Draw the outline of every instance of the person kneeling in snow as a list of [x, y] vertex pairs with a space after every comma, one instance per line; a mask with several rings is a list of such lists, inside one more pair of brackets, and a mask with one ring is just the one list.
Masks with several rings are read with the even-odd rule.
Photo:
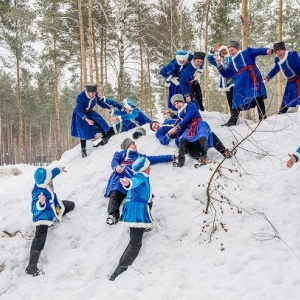
[[118, 266], [108, 280], [114, 281], [116, 277], [125, 271], [134, 261], [138, 255], [142, 245], [142, 240], [145, 229], [153, 228], [152, 218], [149, 210], [148, 203], [151, 199], [152, 195], [149, 182], [150, 168], [150, 161], [145, 157], [141, 157], [133, 163], [132, 168], [135, 173], [130, 179], [126, 177], [120, 179], [120, 182], [128, 192], [123, 208], [122, 215], [123, 213], [123, 223], [130, 228], [130, 241], [128, 245], [120, 258]]
[[52, 181], [56, 176], [62, 172], [66, 172], [65, 168], [55, 168], [52, 170], [46, 167], [39, 167], [34, 174], [35, 184], [32, 193], [32, 199], [31, 210], [33, 217], [33, 222], [36, 227], [35, 236], [32, 242], [30, 253], [29, 263], [25, 271], [28, 275], [37, 276], [43, 273], [37, 268], [37, 265], [41, 252], [44, 248], [47, 236], [48, 227], [52, 225], [56, 219], [61, 220], [63, 215], [73, 210], [75, 206], [74, 202], [65, 200], [59, 200], [54, 192]]
[[288, 154], [290, 158], [289, 159], [286, 164], [288, 168], [291, 168], [295, 163], [299, 161], [300, 157], [300, 145], [299, 148], [292, 154]]

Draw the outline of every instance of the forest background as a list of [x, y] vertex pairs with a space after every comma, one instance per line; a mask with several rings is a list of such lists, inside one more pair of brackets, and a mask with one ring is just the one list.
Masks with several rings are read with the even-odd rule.
[[[78, 144], [78, 140], [70, 137], [70, 123], [77, 95], [88, 81], [98, 82], [99, 93], [119, 101], [129, 96], [150, 118], [155, 118], [160, 109], [166, 107], [167, 90], [164, 80], [159, 74], [159, 69], [174, 57], [175, 51], [179, 49], [208, 51], [216, 41], [226, 45], [228, 40], [239, 40], [244, 47], [271, 47], [281, 36], [286, 43], [288, 50], [300, 50], [300, 0], [294, 0], [241, 0], [211, 0], [195, 1], [190, 6], [182, 0], [159, 0], [155, 1], [141, 0], [32, 0], [0, 0], [0, 165], [22, 163], [39, 164], [61, 158], [62, 153]], [[206, 110], [228, 113], [225, 94], [217, 91], [219, 80], [219, 74], [206, 64], [205, 71], [200, 80], [204, 97]], [[280, 96], [284, 82], [278, 75], [279, 80], [273, 80], [267, 84], [268, 96], [267, 102], [268, 116], [277, 113]], [[264, 77], [274, 64], [274, 56], [258, 57], [257, 63]], [[109, 121], [109, 116], [104, 112], [100, 113]]]

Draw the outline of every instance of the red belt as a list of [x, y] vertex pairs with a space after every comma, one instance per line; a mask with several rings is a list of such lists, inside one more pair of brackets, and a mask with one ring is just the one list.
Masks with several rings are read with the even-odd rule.
[[297, 75], [289, 79], [288, 80], [288, 81], [296, 84], [296, 91], [297, 97], [300, 97], [300, 74]]
[[249, 65], [247, 66], [246, 66], [238, 70], [237, 75], [238, 75], [242, 72], [246, 70], [249, 72], [251, 82], [252, 82], [256, 90], [257, 89], [259, 88], [259, 83], [257, 79], [257, 77], [255, 73], [255, 71], [256, 65]]
[[83, 111], [85, 112], [83, 113], [89, 113], [93, 111], [93, 109], [88, 109]]

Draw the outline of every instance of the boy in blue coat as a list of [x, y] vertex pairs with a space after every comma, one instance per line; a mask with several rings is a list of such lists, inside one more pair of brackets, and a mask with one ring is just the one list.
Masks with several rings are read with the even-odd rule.
[[124, 189], [128, 191], [125, 204], [124, 204], [122, 213], [123, 217], [123, 223], [130, 228], [130, 241], [128, 245], [120, 258], [119, 263], [114, 273], [110, 276], [109, 280], [114, 281], [116, 277], [125, 271], [134, 261], [138, 255], [142, 245], [142, 240], [145, 230], [153, 227], [152, 219], [148, 205], [151, 200], [152, 196], [149, 180], [150, 170], [150, 161], [144, 156], [139, 158], [133, 163], [132, 168], [135, 173], [131, 178], [124, 177], [119, 180]]
[[227, 78], [235, 76], [235, 84], [233, 92], [232, 107], [233, 112], [229, 120], [223, 125], [228, 126], [232, 126], [236, 125], [240, 111], [250, 109], [256, 107], [258, 112], [259, 120], [266, 119], [266, 114], [264, 101], [267, 97], [267, 94], [260, 71], [256, 64], [256, 57], [262, 55], [271, 55], [274, 50], [267, 48], [251, 48], [249, 47], [244, 50], [240, 50], [239, 42], [230, 40], [227, 46], [232, 59], [226, 70], [219, 59], [216, 60], [219, 73], [224, 77]]
[[71, 126], [71, 136], [77, 137], [80, 139], [81, 147], [81, 153], [83, 158], [87, 156], [86, 147], [86, 141], [94, 138], [97, 133], [101, 133], [102, 137], [101, 146], [107, 143], [109, 138], [115, 134], [113, 130], [99, 113], [93, 110], [97, 103], [100, 107], [109, 109], [110, 107], [100, 100], [98, 96], [96, 83], [88, 83], [83, 91], [77, 95], [76, 101], [76, 105], [73, 112]]
[[30, 253], [29, 263], [25, 271], [28, 275], [37, 276], [43, 273], [37, 268], [37, 265], [41, 252], [44, 248], [47, 236], [48, 227], [52, 225], [56, 219], [61, 220], [62, 216], [73, 210], [75, 206], [74, 202], [65, 200], [59, 200], [54, 192], [52, 181], [56, 176], [62, 172], [66, 172], [65, 168], [55, 168], [52, 170], [46, 167], [39, 167], [34, 174], [35, 184], [32, 193], [31, 211], [33, 216], [33, 222], [36, 227], [35, 236], [32, 242]]
[[175, 54], [175, 58], [170, 61], [169, 63], [162, 67], [160, 71], [160, 75], [166, 79], [166, 84], [169, 88], [168, 99], [168, 106], [171, 110], [175, 111], [177, 110], [172, 104], [170, 100], [173, 95], [181, 92], [179, 83], [180, 73], [183, 67], [193, 59], [193, 54], [192, 54], [185, 50], [177, 50]]
[[109, 197], [108, 210], [108, 215], [106, 222], [109, 225], [113, 225], [118, 223], [120, 216], [120, 207], [127, 194], [127, 191], [120, 182], [120, 179], [124, 177], [130, 178], [133, 174], [132, 165], [138, 158], [142, 157], [146, 157], [150, 161], [151, 165], [154, 164], [167, 162], [171, 162], [175, 160], [175, 155], [169, 155], [147, 156], [138, 152], [137, 147], [134, 141], [129, 138], [125, 138], [121, 144], [122, 151], [116, 152], [115, 153], [111, 162], [111, 166], [113, 170], [113, 172], [109, 178], [104, 197]]
[[275, 43], [274, 44], [273, 48], [276, 55], [275, 62], [274, 66], [264, 79], [267, 83], [271, 79], [280, 71], [282, 72], [284, 76], [287, 80], [285, 89], [279, 114], [283, 114], [287, 112], [289, 107], [295, 107], [300, 104], [300, 57], [297, 51], [287, 51], [285, 45], [283, 41]]

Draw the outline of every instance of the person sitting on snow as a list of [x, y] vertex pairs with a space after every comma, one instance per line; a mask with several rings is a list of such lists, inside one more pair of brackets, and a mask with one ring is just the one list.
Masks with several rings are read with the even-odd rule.
[[[150, 129], [155, 132], [156, 137], [162, 145], [168, 145], [172, 139], [176, 139], [176, 134], [169, 134], [170, 130], [175, 126], [179, 119], [166, 119], [161, 125], [158, 121], [153, 121], [150, 125]], [[213, 137], [214, 147], [217, 151], [221, 153], [225, 158], [230, 158], [235, 155], [236, 151], [231, 151], [225, 147], [221, 141], [215, 133], [211, 132]], [[186, 141], [186, 152], [192, 157], [196, 159], [200, 157], [201, 148], [199, 142], [200, 141], [190, 142]]]
[[38, 276], [43, 273], [38, 269], [37, 265], [41, 252], [44, 248], [47, 236], [48, 227], [52, 225], [56, 219], [61, 220], [65, 214], [73, 210], [75, 206], [74, 202], [65, 200], [59, 200], [57, 196], [54, 192], [52, 181], [59, 173], [66, 172], [65, 167], [59, 168], [55, 168], [51, 170], [46, 167], [39, 167], [34, 174], [35, 184], [32, 193], [31, 211], [33, 216], [33, 222], [36, 227], [35, 236], [32, 242], [30, 253], [29, 263], [25, 271], [28, 274], [34, 276]]
[[174, 167], [181, 167], [185, 164], [185, 159], [186, 147], [188, 143], [197, 143], [196, 148], [199, 156], [197, 157], [202, 165], [203, 164], [207, 163], [207, 151], [208, 147], [214, 147], [214, 142], [212, 133], [210, 128], [207, 122], [203, 121], [201, 116], [194, 102], [185, 103], [184, 98], [182, 94], [176, 94], [172, 96], [171, 100], [174, 106], [176, 106], [178, 110], [178, 116], [179, 120], [176, 124], [168, 133], [171, 137], [172, 136], [176, 135], [176, 142], [179, 146], [179, 157], [178, 162], [173, 163]]
[[159, 163], [170, 162], [174, 161], [177, 157], [174, 155], [166, 155], [150, 156], [143, 154], [139, 153], [135, 141], [130, 138], [125, 138], [121, 144], [122, 151], [116, 152], [115, 153], [112, 159], [111, 164], [113, 171], [108, 181], [104, 197], [109, 197], [108, 210], [108, 215], [106, 222], [107, 224], [112, 225], [117, 224], [120, 218], [120, 207], [127, 194], [127, 190], [120, 183], [120, 178], [126, 177], [130, 178], [133, 174], [132, 165], [138, 158], [142, 157], [146, 157], [150, 161], [151, 165]]

